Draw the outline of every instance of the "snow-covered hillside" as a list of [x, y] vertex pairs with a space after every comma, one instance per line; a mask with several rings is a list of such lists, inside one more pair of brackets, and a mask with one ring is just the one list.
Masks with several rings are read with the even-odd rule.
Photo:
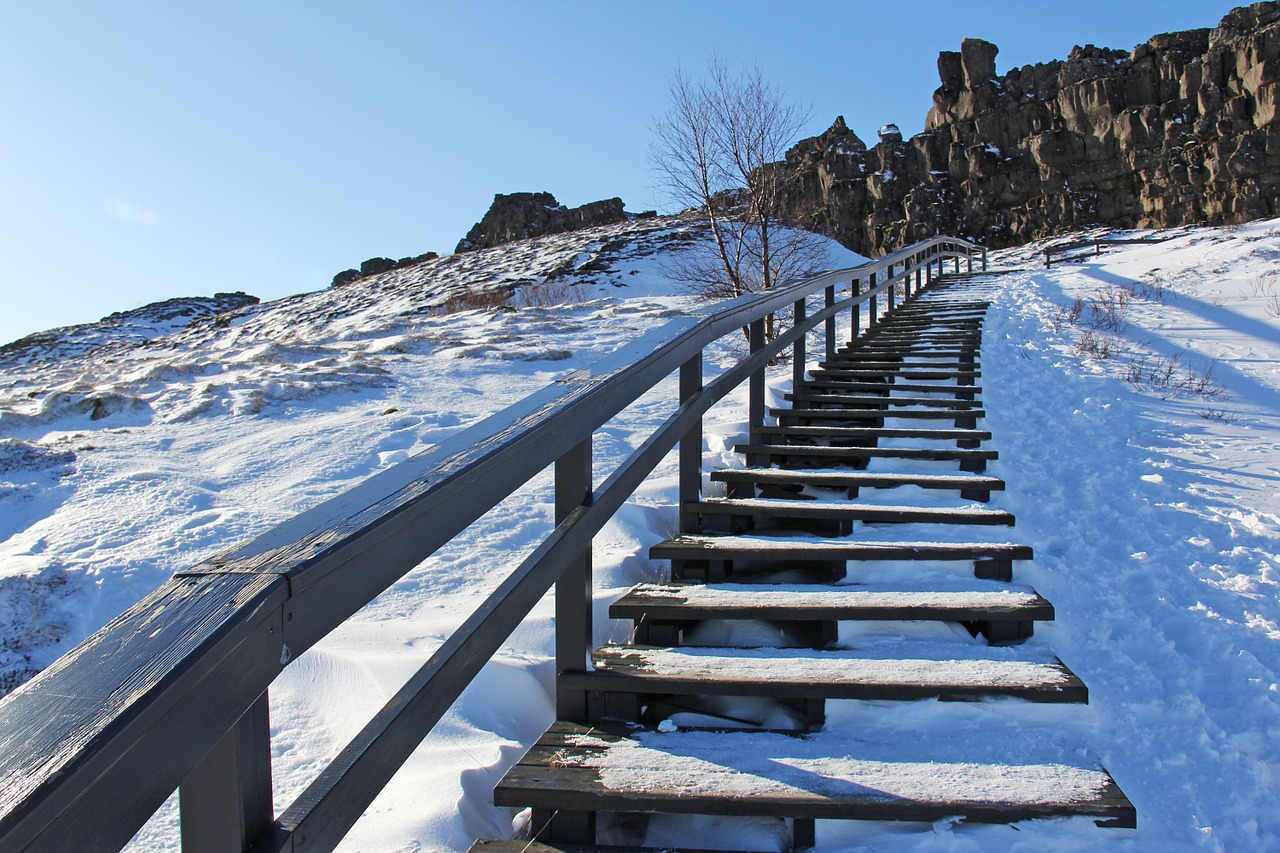
[[[996, 254], [992, 266], [1023, 271], [993, 278], [983, 354], [985, 408], [1009, 491], [992, 502], [1017, 514], [1019, 539], [1035, 546], [1037, 557], [1020, 576], [1056, 603], [1059, 619], [1036, 632], [1091, 688], [1091, 711], [1067, 717], [1054, 708], [983, 702], [966, 712], [971, 737], [1027, 741], [1043, 728], [1067, 728], [1094, 749], [1139, 809], [1139, 829], [1103, 831], [1085, 823], [1043, 822], [1010, 827], [883, 825], [820, 826], [821, 850], [1269, 849], [1279, 847], [1280, 599], [1280, 221], [1226, 229], [1187, 229], [1158, 245], [1118, 247], [1096, 258], [1043, 270], [1036, 247]], [[0, 355], [0, 667], [20, 682], [178, 570], [247, 538], [505, 406], [687, 308], [691, 301], [664, 273], [663, 259], [695, 237], [681, 224], [652, 219], [430, 261], [334, 289], [241, 309], [123, 340], [94, 328], [92, 350], [60, 338]], [[286, 670], [271, 691], [276, 807], [283, 808], [551, 525], [547, 478], [514, 495]], [[491, 786], [551, 719], [551, 607], [544, 601], [395, 779], [342, 849], [363, 851], [464, 850], [475, 836], [509, 834], [518, 815], [491, 806]], [[661, 575], [645, 548], [674, 529], [675, 469], [665, 464], [596, 541], [595, 559], [599, 639], [621, 639], [627, 627], [603, 618], [608, 602], [632, 583]], [[831, 704], [828, 724], [921, 738], [934, 720], [934, 703]], [[597, 467], [608, 471], [668, 412], [659, 393], [642, 400], [596, 438]], [[738, 464], [729, 449], [744, 432], [741, 398], [730, 397], [706, 418], [706, 464]], [[761, 851], [773, 841], [766, 826], [722, 824], [694, 847], [741, 844]], [[171, 803], [134, 843], [137, 850], [168, 849], [177, 815]], [[693, 843], [689, 821], [654, 821], [654, 842]], [[524, 285], [511, 310], [477, 293]], [[832, 248], [831, 267], [857, 263], [851, 254]]]

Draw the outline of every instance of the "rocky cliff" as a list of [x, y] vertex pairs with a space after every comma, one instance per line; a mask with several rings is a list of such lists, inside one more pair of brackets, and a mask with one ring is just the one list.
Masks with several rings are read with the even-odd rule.
[[513, 241], [619, 222], [627, 219], [622, 200], [617, 198], [593, 202], [572, 209], [558, 203], [551, 193], [528, 193], [496, 194], [490, 209], [459, 243], [454, 252], [461, 252], [492, 247]]
[[940, 82], [923, 132], [905, 141], [894, 125], [882, 127], [876, 144], [869, 148], [839, 118], [823, 135], [799, 142], [786, 156], [795, 178], [790, 198], [791, 216], [870, 256], [940, 232], [969, 235], [992, 246], [1012, 245], [1084, 226], [1166, 227], [1192, 223], [1225, 224], [1280, 214], [1280, 2], [1264, 2], [1231, 11], [1216, 28], [1159, 35], [1127, 52], [1089, 46], [1076, 48], [1068, 58], [996, 75], [996, 45], [966, 38], [959, 52], [943, 52], [938, 59]]

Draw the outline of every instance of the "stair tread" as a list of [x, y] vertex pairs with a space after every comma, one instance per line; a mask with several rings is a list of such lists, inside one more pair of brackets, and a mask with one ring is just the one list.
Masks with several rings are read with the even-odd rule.
[[882, 744], [871, 737], [824, 733], [804, 738], [769, 732], [655, 732], [557, 722], [510, 771], [495, 789], [495, 805], [543, 808], [819, 818], [930, 821], [958, 815], [972, 821], [1005, 822], [1054, 816], [1089, 816], [1128, 826], [1136, 824], [1135, 809], [1103, 767], [1077, 759], [1025, 759], [984, 763], [980, 745], [957, 744], [942, 756], [918, 753], [913, 743]]
[[937, 460], [998, 460], [998, 451], [985, 449], [956, 448], [882, 447], [835, 447], [820, 445], [783, 444], [746, 444], [734, 446], [736, 452], [755, 455], [761, 454], [839, 458], [891, 458]]
[[737, 557], [770, 556], [819, 559], [972, 559], [976, 557], [1028, 560], [1034, 558], [1031, 546], [1007, 542], [881, 541], [834, 538], [767, 536], [724, 536], [685, 534], [666, 540], [651, 547], [649, 556], [656, 559], [731, 559]]
[[807, 437], [854, 438], [917, 438], [929, 440], [964, 440], [983, 441], [992, 439], [992, 432], [984, 430], [957, 428], [947, 428], [861, 427], [818, 426], [763, 426], [756, 429], [762, 435], [787, 435]]
[[923, 474], [887, 473], [822, 469], [803, 469], [747, 468], [743, 469], [724, 469], [711, 472], [711, 480], [719, 482], [744, 482], [823, 485], [836, 488], [863, 486], [872, 487], [883, 484], [887, 487], [914, 485], [924, 488], [951, 489], [979, 489], [1002, 490], [1006, 487], [1004, 481], [990, 476], [971, 474]]
[[1031, 587], [987, 581], [947, 577], [913, 589], [904, 589], [902, 584], [742, 584], [653, 583], [635, 586], [610, 606], [610, 618], [655, 620], [759, 618], [760, 612], [767, 609], [771, 620], [820, 619], [843, 621], [866, 619], [942, 620], [949, 621], [990, 619], [1053, 620], [1054, 607]]
[[878, 409], [819, 409], [774, 407], [769, 410], [774, 417], [790, 416], [795, 417], [830, 419], [878, 419], [883, 418], [932, 419], [985, 418], [985, 410], [980, 408], [970, 409], [956, 409], [928, 408], [916, 409], [902, 408], [889, 411]]
[[1039, 702], [1087, 702], [1087, 688], [1058, 658], [1021, 646], [994, 647], [975, 643], [911, 641], [885, 639], [861, 644], [857, 649], [661, 647], [609, 644], [593, 651], [594, 672], [569, 677], [566, 686], [579, 687], [594, 681], [591, 689], [627, 692], [688, 693], [695, 695], [742, 695], [806, 698], [902, 700], [1015, 696]]
[[869, 521], [896, 521], [1006, 525], [1014, 525], [1014, 516], [1008, 512], [979, 506], [963, 507], [929, 507], [910, 505], [873, 504], [850, 501], [796, 500], [768, 498], [713, 498], [685, 504], [682, 510], [707, 514], [779, 516], [789, 518], [828, 518], [857, 519]]
[[833, 406], [868, 407], [874, 408], [887, 407], [947, 407], [969, 409], [981, 408], [981, 401], [960, 399], [951, 397], [912, 397], [885, 395], [872, 395], [793, 392], [787, 392], [784, 396], [786, 400], [799, 403]]

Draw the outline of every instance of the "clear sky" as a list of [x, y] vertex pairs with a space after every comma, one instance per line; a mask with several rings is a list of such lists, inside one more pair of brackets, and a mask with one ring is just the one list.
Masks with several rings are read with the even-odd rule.
[[969, 35], [998, 44], [997, 71], [1065, 56], [1076, 43], [1129, 48], [1158, 32], [1214, 26], [1236, 3], [1225, 0], [897, 0], [562, 2], [329, 2], [325, 0], [0, 1], [0, 342], [173, 296], [242, 290], [267, 299], [326, 287], [334, 273], [372, 257], [449, 252], [499, 192], [548, 191], [569, 206], [620, 195], [630, 211], [659, 208], [646, 161], [652, 117], [664, 112], [670, 75], [677, 65], [698, 73], [714, 52], [732, 66], [756, 64], [775, 85], [812, 106], [811, 134], [821, 132], [839, 114], [866, 141], [882, 123], [896, 122], [907, 136], [920, 130], [937, 83], [936, 57]]

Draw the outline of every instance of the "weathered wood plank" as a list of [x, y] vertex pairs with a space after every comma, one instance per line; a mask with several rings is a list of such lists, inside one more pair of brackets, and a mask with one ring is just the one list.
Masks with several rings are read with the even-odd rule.
[[1015, 519], [1011, 513], [1001, 510], [972, 507], [929, 507], [856, 503], [849, 501], [796, 500], [752, 498], [708, 498], [701, 501], [683, 505], [682, 512], [705, 515], [750, 517], [763, 520], [778, 519], [820, 519], [851, 520], [882, 523], [931, 523], [1014, 526]]
[[998, 458], [998, 451], [993, 450], [944, 447], [871, 447], [841, 446], [837, 447], [795, 444], [776, 445], [768, 444], [735, 445], [735, 451], [744, 454], [831, 460], [881, 458], [946, 461], [990, 461]]
[[739, 559], [768, 558], [800, 561], [861, 560], [968, 560], [985, 559], [1028, 560], [1034, 558], [1031, 546], [1011, 543], [980, 542], [960, 543], [936, 542], [885, 542], [752, 536], [713, 536], [681, 535], [650, 547], [650, 556], [654, 559]]
[[951, 816], [977, 822], [1009, 822], [1059, 816], [1093, 817], [1117, 826], [1135, 826], [1136, 810], [1107, 772], [1095, 765], [1064, 762], [984, 763], [979, 755], [968, 761], [938, 761], [901, 759], [868, 742], [821, 735], [808, 740], [766, 733], [735, 733], [722, 736], [723, 747], [715, 748], [697, 733], [623, 735], [610, 729], [558, 726], [549, 731], [495, 789], [495, 805], [594, 810], [791, 817], [795, 818], [932, 821]]
[[856, 409], [770, 408], [770, 414], [776, 418], [822, 420], [910, 419], [941, 420], [970, 419], [985, 418], [986, 414], [985, 410], [980, 408], [968, 409], [895, 409], [891, 411], [882, 409]]
[[[223, 575], [172, 579], [4, 699], [0, 721], [0, 832], [6, 850], [55, 851], [118, 850], [166, 799], [279, 673], [288, 655], [282, 635], [282, 610], [288, 584], [279, 576]], [[51, 829], [53, 822], [64, 815], [75, 815]]]
[[909, 701], [933, 698], [957, 702], [1006, 696], [1041, 703], [1087, 703], [1088, 689], [1060, 660], [1014, 649], [957, 643], [893, 642], [852, 650], [741, 648], [671, 648], [607, 645], [592, 653], [595, 672], [563, 673], [561, 678], [574, 689], [651, 694], [752, 696], [780, 698]]
[[730, 584], [643, 584], [633, 588], [610, 606], [610, 618], [620, 619], [670, 621], [689, 621], [709, 619], [757, 619], [765, 612], [770, 621], [830, 620], [835, 621], [881, 620], [978, 621], [1053, 621], [1054, 607], [1031, 588], [973, 580], [962, 588], [950, 587], [902, 589], [894, 586], [838, 584], [816, 585]]
[[1007, 485], [999, 478], [976, 475], [945, 475], [902, 473], [886, 473], [832, 470], [787, 470], [766, 468], [718, 469], [710, 474], [712, 481], [731, 483], [768, 483], [780, 485], [811, 485], [829, 488], [891, 488], [903, 486], [918, 486], [925, 489], [1004, 491]]

